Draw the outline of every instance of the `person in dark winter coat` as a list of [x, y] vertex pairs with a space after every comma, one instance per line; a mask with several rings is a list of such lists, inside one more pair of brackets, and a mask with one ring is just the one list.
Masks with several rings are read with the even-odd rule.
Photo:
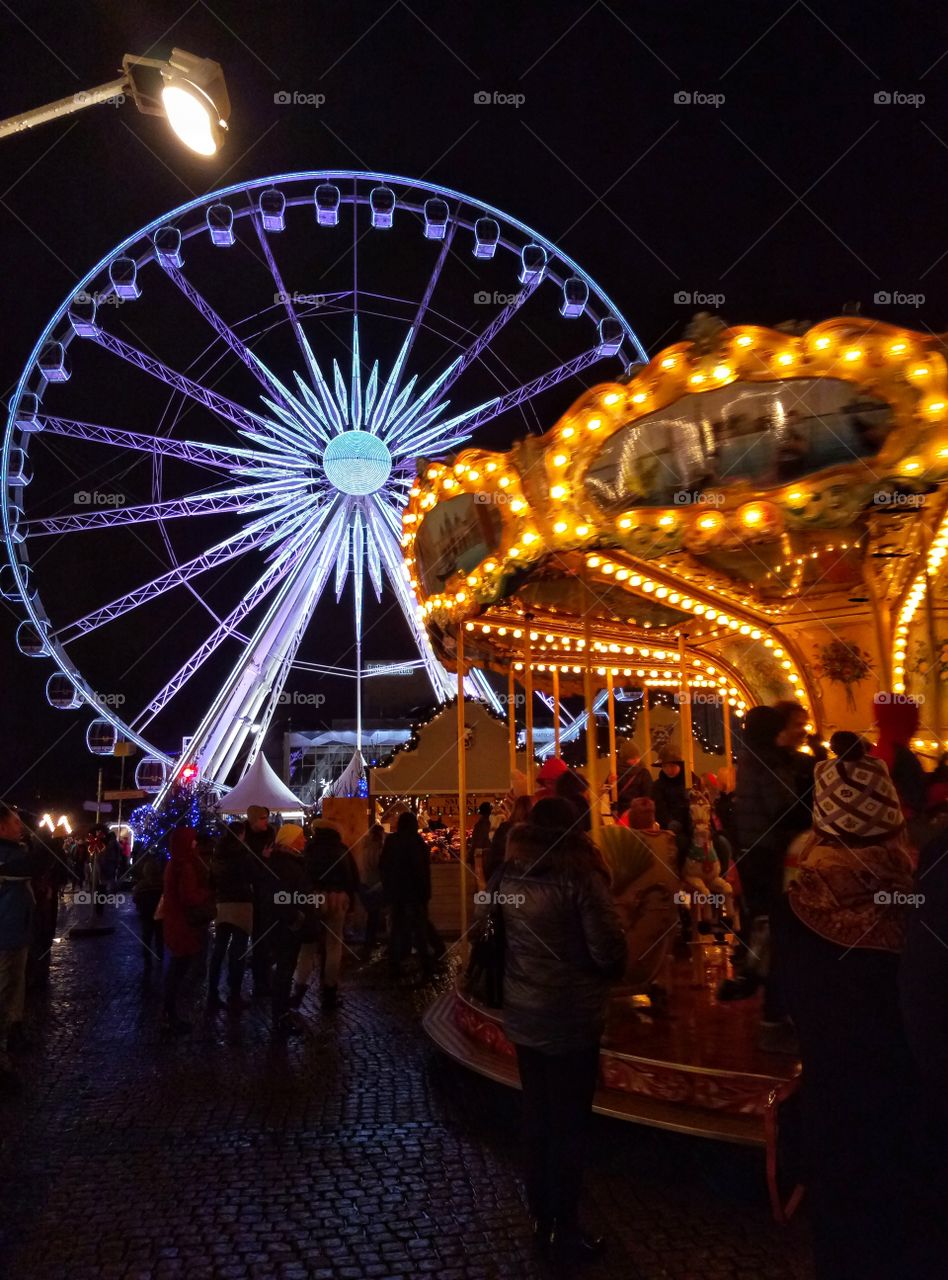
[[554, 785], [554, 796], [564, 799], [572, 805], [578, 820], [577, 826], [579, 830], [588, 833], [591, 827], [590, 805], [591, 803], [589, 786], [585, 778], [576, 770], [567, 767], [556, 779]]
[[18, 812], [11, 806], [0, 801], [0, 1088], [13, 1089], [20, 1083], [10, 1056], [11, 1041], [24, 1018], [26, 974], [34, 909], [34, 899], [30, 879], [47, 867], [48, 855], [42, 848], [24, 842], [25, 831]]
[[637, 744], [629, 743], [625, 748], [617, 783], [618, 795], [618, 811], [620, 815], [626, 814], [633, 800], [641, 797], [651, 798], [655, 783], [648, 768], [643, 764]]
[[[814, 760], [797, 749], [806, 736], [806, 714], [797, 704], [753, 707], [747, 714], [738, 758], [734, 807], [735, 827], [740, 847], [736, 858], [744, 905], [742, 913], [746, 968], [731, 981], [723, 983], [719, 995], [727, 1000], [752, 995], [763, 980], [764, 994], [759, 1045], [765, 1051], [797, 1053], [797, 1044], [788, 1023], [779, 977], [779, 959], [770, 922], [783, 898], [784, 864], [788, 846], [797, 835], [811, 827]], [[766, 953], [769, 957], [767, 973], [761, 975], [757, 969], [758, 959]]]
[[578, 1219], [584, 1140], [598, 1074], [600, 1041], [604, 1029], [610, 984], [622, 978], [627, 960], [626, 937], [610, 891], [609, 875], [598, 851], [577, 827], [575, 812], [566, 800], [554, 798], [537, 801], [527, 823], [512, 827], [507, 839], [507, 855], [496, 891], [502, 912], [505, 938], [504, 1027], [517, 1053], [523, 1096], [528, 1198], [539, 1246], [565, 1257], [584, 1256], [598, 1252], [602, 1242], [582, 1233]]
[[919, 1255], [915, 1275], [943, 1275], [948, 1254], [948, 1232], [945, 1225], [945, 1207], [948, 1203], [948, 944], [948, 826], [931, 839], [920, 852], [914, 888], [915, 906], [909, 913], [899, 975], [901, 1012], [909, 1045], [918, 1073], [918, 1089], [912, 1093], [916, 1103], [915, 1138], [921, 1166], [918, 1197]]
[[271, 931], [274, 884], [274, 877], [267, 873], [269, 855], [274, 845], [274, 830], [270, 823], [270, 809], [260, 805], [249, 805], [243, 842], [256, 862], [251, 961], [254, 995], [261, 996], [269, 995], [272, 964], [271, 945]]
[[391, 911], [391, 932], [389, 962], [392, 973], [398, 975], [402, 963], [414, 947], [418, 955], [424, 976], [429, 977], [433, 970], [427, 910], [431, 895], [430, 855], [427, 846], [418, 833], [417, 820], [414, 814], [405, 812], [398, 817], [396, 832], [387, 837], [380, 858], [380, 870], [385, 900]]
[[818, 1280], [896, 1280], [944, 1275], [944, 1258], [938, 1270], [919, 1269], [909, 1259], [917, 1240], [913, 1220], [917, 1195], [911, 1184], [915, 1160], [909, 1110], [918, 1089], [899, 1009], [898, 975], [913, 882], [913, 865], [898, 797], [884, 763], [866, 755], [865, 744], [857, 735], [839, 732], [830, 741], [837, 758], [817, 765], [813, 836], [802, 856], [799, 872], [771, 922], [777, 939], [780, 980], [797, 1033], [803, 1067], [801, 1101], [808, 1211]]
[[654, 801], [656, 818], [660, 828], [675, 833], [681, 865], [690, 848], [693, 829], [684, 764], [680, 752], [667, 745], [660, 753], [660, 772], [652, 787], [651, 797]]
[[507, 841], [510, 830], [515, 826], [528, 821], [534, 803], [533, 796], [521, 795], [514, 801], [510, 816], [499, 824], [493, 836], [490, 849], [485, 853], [483, 861], [483, 871], [485, 883], [489, 883], [498, 869], [505, 862]]
[[262, 870], [246, 846], [244, 823], [234, 823], [218, 840], [211, 859], [210, 879], [216, 902], [214, 940], [208, 972], [208, 1005], [216, 1008], [220, 1003], [220, 975], [226, 957], [228, 974], [228, 1009], [239, 1013], [244, 1006], [241, 990], [247, 959], [250, 954], [256, 881]]
[[272, 879], [270, 914], [271, 944], [269, 951], [273, 964], [269, 985], [272, 993], [273, 1034], [278, 1039], [303, 1034], [305, 1023], [291, 1011], [291, 988], [302, 942], [315, 939], [317, 896], [307, 875], [305, 859], [306, 837], [303, 827], [285, 822], [279, 830], [267, 863]]
[[164, 959], [163, 924], [161, 920], [154, 917], [162, 895], [166, 858], [160, 850], [153, 847], [136, 859], [133, 868], [133, 884], [132, 897], [140, 922], [143, 964], [143, 977], [146, 982], [150, 979], [154, 960], [157, 959], [159, 972], [162, 968]]
[[786, 715], [777, 707], [753, 707], [747, 714], [738, 760], [735, 799], [736, 828], [740, 845], [739, 870], [748, 919], [768, 915], [783, 892], [784, 860], [788, 846], [795, 836], [811, 826], [813, 760], [803, 763], [802, 754], [782, 741], [787, 728]]
[[340, 829], [331, 821], [320, 819], [315, 822], [304, 853], [308, 881], [320, 899], [317, 909], [320, 923], [319, 934], [315, 941], [303, 941], [294, 977], [293, 1006], [298, 1008], [305, 995], [312, 972], [318, 956], [321, 970], [321, 1004], [324, 1009], [334, 1009], [338, 1003], [338, 988], [344, 939], [343, 934], [346, 916], [353, 910], [359, 885], [358, 870], [353, 857], [343, 840]]

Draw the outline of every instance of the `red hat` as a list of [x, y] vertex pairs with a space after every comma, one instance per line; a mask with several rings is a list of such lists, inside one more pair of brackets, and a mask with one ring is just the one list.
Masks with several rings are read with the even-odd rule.
[[568, 771], [568, 767], [561, 758], [552, 757], [545, 761], [538, 771], [536, 777], [538, 782], [552, 784], [561, 776]]

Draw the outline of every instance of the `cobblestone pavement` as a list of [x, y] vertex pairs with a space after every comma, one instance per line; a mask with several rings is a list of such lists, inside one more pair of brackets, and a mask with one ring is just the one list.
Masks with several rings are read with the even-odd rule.
[[[0, 1106], [4, 1251], [10, 1280], [89, 1280], [93, 1277], [358, 1280], [389, 1277], [435, 1277], [441, 1280], [529, 1279], [550, 1274], [533, 1254], [516, 1172], [519, 1096], [442, 1059], [420, 1031], [420, 1014], [432, 992], [390, 988], [382, 963], [355, 965], [344, 975], [344, 1004], [331, 1016], [307, 1007], [312, 1034], [284, 1049], [271, 1047], [263, 1009], [253, 1008], [237, 1021], [222, 1014], [200, 1019], [189, 1038], [165, 1044], [157, 1033], [157, 995], [141, 990], [132, 911], [117, 911], [114, 936], [60, 941], [55, 947], [50, 991], [37, 1005], [35, 1047], [24, 1057], [25, 1092]], [[608, 1256], [584, 1270], [591, 1277], [691, 1280], [798, 1280], [809, 1276], [805, 1225], [773, 1226], [763, 1188], [762, 1154], [596, 1118], [587, 1186], [590, 1225], [610, 1235]]]

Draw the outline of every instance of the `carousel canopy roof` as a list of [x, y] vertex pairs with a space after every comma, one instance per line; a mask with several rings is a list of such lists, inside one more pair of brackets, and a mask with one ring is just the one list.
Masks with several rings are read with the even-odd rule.
[[680, 686], [683, 656], [690, 686], [741, 705], [790, 697], [817, 712], [821, 683], [807, 634], [816, 622], [838, 630], [867, 624], [873, 612], [893, 618], [893, 644], [885, 644], [883, 686], [903, 690], [905, 633], [948, 551], [948, 385], [942, 340], [857, 317], [841, 317], [795, 333], [753, 327], [730, 328], [707, 316], [688, 341], [663, 350], [628, 382], [591, 388], [542, 438], [527, 438], [505, 454], [468, 449], [450, 464], [422, 464], [403, 516], [403, 553], [430, 637], [439, 656], [452, 666], [458, 628], [465, 628], [465, 660], [505, 671], [528, 660], [537, 678], [579, 682], [590, 658], [598, 672], [652, 685]]

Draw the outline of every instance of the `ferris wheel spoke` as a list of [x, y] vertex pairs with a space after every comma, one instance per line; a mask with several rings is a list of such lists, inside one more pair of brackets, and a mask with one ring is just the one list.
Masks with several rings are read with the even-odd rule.
[[444, 430], [464, 426], [466, 437], [486, 423], [563, 381], [576, 375], [603, 357], [600, 346], [596, 346], [512, 391], [456, 416], [442, 424]]
[[29, 538], [95, 529], [194, 516], [248, 511], [258, 509], [270, 501], [269, 495], [261, 495], [259, 488], [245, 492], [232, 490], [220, 493], [122, 508], [115, 507], [81, 514], [29, 520], [19, 525]]
[[182, 293], [256, 379], [268, 394], [262, 398], [268, 407], [294, 428], [289, 434], [278, 429], [275, 424], [268, 422], [265, 434], [274, 433], [282, 440], [292, 446], [298, 443], [301, 434], [308, 435], [318, 444], [324, 443], [322, 436], [314, 431], [308, 418], [293, 394], [246, 345], [184, 275], [181, 269], [162, 259], [163, 268]]
[[537, 277], [523, 286], [513, 300], [509, 302], [505, 306], [458, 359], [452, 370], [452, 374], [443, 387], [443, 393], [447, 394], [451, 387], [469, 366], [476, 359], [487, 349], [496, 337], [519, 311], [537, 288], [542, 277]]
[[[276, 289], [276, 295], [282, 302], [314, 387], [317, 391], [321, 375], [311, 347], [297, 313], [293, 298], [286, 288], [269, 241], [258, 213], [254, 212], [251, 217]], [[320, 422], [318, 429], [325, 444], [330, 437]]]
[[320, 538], [283, 583], [236, 665], [203, 718], [188, 749], [199, 761], [205, 778], [222, 783], [278, 677], [284, 678], [289, 668], [285, 661], [288, 655], [294, 656], [314, 608], [324, 589], [334, 563], [336, 543], [344, 525], [345, 511], [338, 507]]
[[89, 335], [89, 339], [114, 355], [185, 395], [214, 414], [255, 438], [261, 438], [273, 447], [278, 447], [277, 442], [267, 438], [268, 421], [209, 388], [172, 369], [161, 361], [100, 328], [96, 327]]
[[275, 459], [272, 453], [232, 446], [209, 445], [197, 442], [184, 441], [53, 416], [38, 415], [37, 420], [44, 432], [104, 445], [112, 448], [145, 452], [160, 457], [174, 458], [228, 473], [240, 473], [246, 468], [249, 473], [257, 474], [275, 470], [274, 464], [278, 461], [281, 472], [288, 467], [303, 469], [307, 466], [305, 460]]
[[456, 219], [452, 216], [442, 243], [442, 246], [404, 343], [402, 356], [393, 373], [391, 394], [397, 393], [402, 371], [430, 304], [449, 254], [458, 225]]
[[[195, 577], [260, 545], [262, 540], [259, 531], [244, 531], [217, 544], [198, 556], [164, 573], [102, 607], [54, 632], [51, 638], [64, 646], [177, 587], [188, 584]], [[280, 517], [270, 517], [271, 522]]]
[[132, 723], [132, 727], [142, 732], [224, 641], [233, 636], [242, 621], [296, 566], [312, 545], [316, 531], [307, 528], [305, 539], [298, 536], [278, 558], [271, 562], [239, 603], [219, 624], [207, 639], [198, 647]]

